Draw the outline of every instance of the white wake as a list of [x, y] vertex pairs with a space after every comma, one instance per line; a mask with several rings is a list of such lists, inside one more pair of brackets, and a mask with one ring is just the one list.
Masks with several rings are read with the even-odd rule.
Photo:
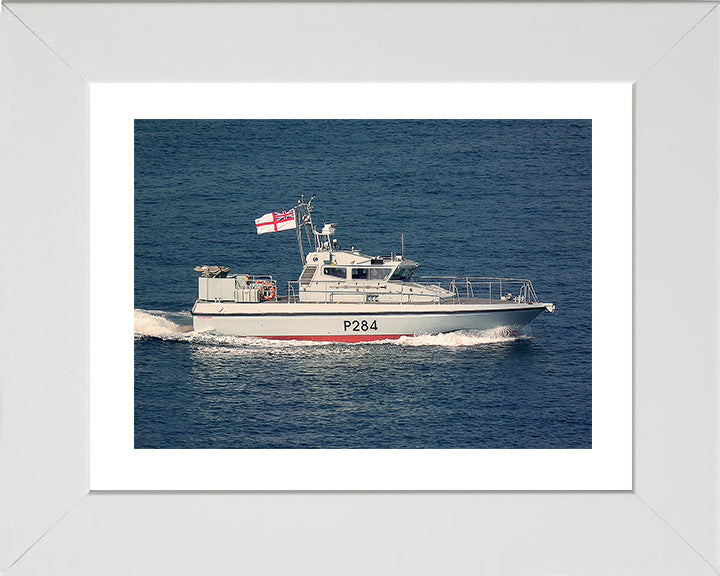
[[476, 330], [461, 330], [449, 333], [430, 335], [421, 335], [409, 337], [404, 336], [399, 339], [390, 342], [403, 346], [428, 346], [461, 347], [490, 344], [499, 344], [522, 340], [527, 340], [531, 337], [506, 328], [502, 327], [493, 329], [480, 331]]
[[172, 321], [168, 318], [175, 316], [182, 316], [182, 314], [171, 314], [160, 311], [150, 311], [134, 309], [134, 332], [136, 337], [150, 337], [172, 339], [176, 335], [185, 334], [192, 331], [192, 325]]

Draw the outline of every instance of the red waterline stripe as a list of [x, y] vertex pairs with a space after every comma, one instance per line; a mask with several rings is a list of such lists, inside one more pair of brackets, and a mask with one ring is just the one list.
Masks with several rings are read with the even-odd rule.
[[398, 339], [403, 336], [413, 336], [410, 334], [397, 334], [387, 335], [363, 334], [361, 335], [312, 335], [280, 336], [256, 336], [260, 338], [276, 340], [289, 340], [312, 341], [347, 342], [362, 342], [383, 340]]

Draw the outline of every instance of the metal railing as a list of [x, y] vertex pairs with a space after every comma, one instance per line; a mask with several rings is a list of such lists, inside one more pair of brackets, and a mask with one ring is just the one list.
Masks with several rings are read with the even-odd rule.
[[[397, 297], [397, 300], [389, 301], [385, 298], [386, 303], [405, 303], [416, 302], [439, 303], [460, 303], [467, 300], [484, 301], [491, 303], [509, 302], [524, 303], [535, 303], [539, 302], [531, 281], [526, 279], [479, 277], [423, 276], [420, 281], [410, 281], [406, 285], [417, 285], [432, 289], [436, 294], [426, 294], [386, 291], [378, 292], [378, 283], [360, 283], [354, 287], [337, 286], [337, 281], [313, 281], [314, 286], [321, 284], [323, 289], [310, 289], [307, 285], [302, 291], [306, 301], [327, 303], [347, 301], [347, 297], [356, 297], [359, 302], [378, 302], [378, 296]], [[301, 289], [299, 281], [288, 281], [288, 303], [299, 302]], [[404, 283], [388, 282], [386, 286], [401, 285]]]
[[464, 277], [442, 276], [421, 276], [422, 280], [430, 280], [453, 292], [455, 303], [464, 300], [486, 300], [490, 303], [513, 301], [519, 303], [539, 303], [538, 299], [531, 281], [527, 279], [488, 277]]

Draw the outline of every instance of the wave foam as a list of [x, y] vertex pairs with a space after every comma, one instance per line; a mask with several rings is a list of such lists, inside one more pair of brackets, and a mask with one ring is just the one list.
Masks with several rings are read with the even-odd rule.
[[481, 331], [475, 330], [462, 330], [449, 333], [429, 335], [421, 335], [409, 337], [404, 336], [397, 340], [391, 341], [394, 344], [404, 346], [431, 346], [454, 347], [463, 347], [490, 344], [506, 343], [515, 341], [531, 339], [530, 337], [504, 327]]
[[[192, 326], [171, 321], [167, 317], [172, 315], [161, 311], [148, 311], [135, 309], [134, 312], [134, 329], [135, 335], [140, 337], [147, 336], [159, 338], [170, 337], [179, 334], [187, 333], [192, 331]], [[173, 316], [185, 316], [181, 313]]]

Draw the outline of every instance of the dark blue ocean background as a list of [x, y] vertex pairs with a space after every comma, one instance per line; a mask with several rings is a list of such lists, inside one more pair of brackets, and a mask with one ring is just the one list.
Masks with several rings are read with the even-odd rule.
[[[135, 448], [592, 448], [591, 377], [591, 120], [326, 120], [136, 120], [135, 125]], [[317, 194], [314, 223], [337, 222], [340, 242], [376, 256], [400, 251], [400, 232], [405, 234], [405, 256], [422, 263], [418, 274], [521, 277], [532, 279], [540, 300], [557, 304], [556, 314], [542, 314], [514, 338], [459, 334], [371, 344], [333, 344], [274, 342], [192, 334], [189, 311], [197, 295], [196, 264], [228, 265], [233, 273], [272, 274], [283, 288], [300, 274], [300, 261], [294, 232], [255, 235], [254, 219], [268, 212], [293, 208], [300, 194]]]

